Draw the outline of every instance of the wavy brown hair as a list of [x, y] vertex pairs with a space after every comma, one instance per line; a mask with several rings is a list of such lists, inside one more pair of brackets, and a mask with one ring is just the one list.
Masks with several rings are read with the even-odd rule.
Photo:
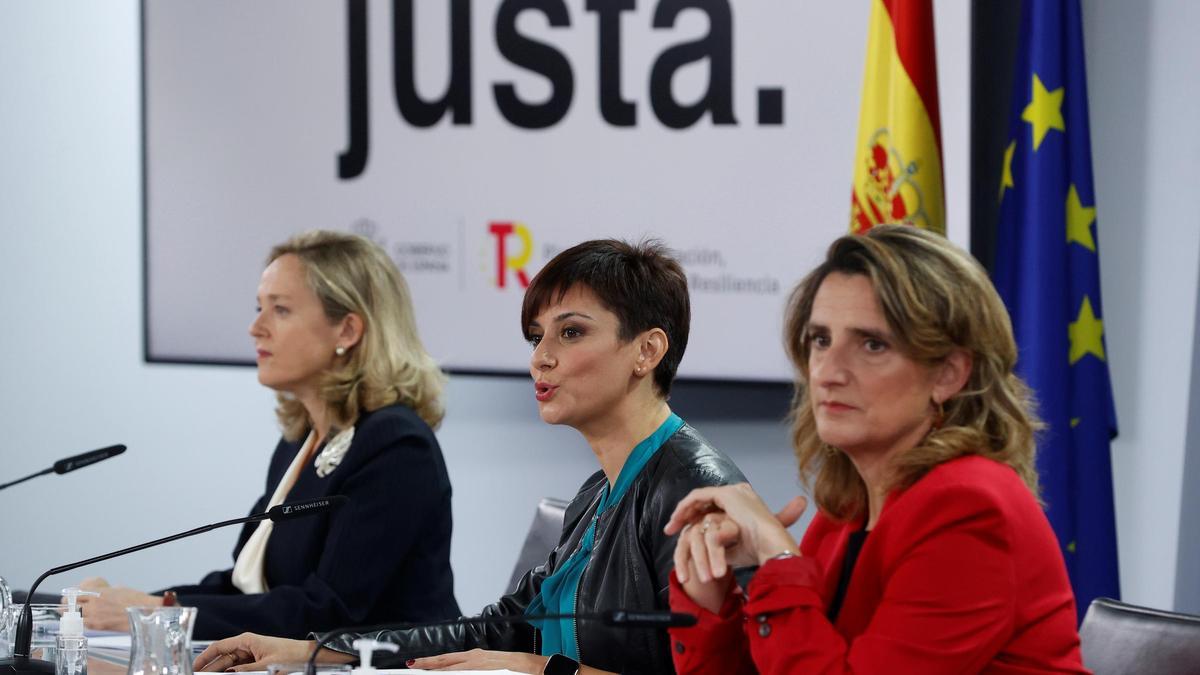
[[[319, 387], [321, 397], [328, 407], [333, 428], [340, 429], [353, 424], [362, 413], [399, 402], [413, 409], [430, 427], [437, 428], [444, 415], [442, 396], [445, 376], [423, 346], [417, 331], [410, 293], [404, 278], [384, 251], [363, 236], [315, 229], [295, 236], [270, 250], [267, 265], [283, 255], [296, 255], [305, 267], [306, 282], [322, 303], [326, 317], [333, 323], [352, 313], [363, 319], [363, 337], [323, 377]], [[311, 426], [311, 419], [301, 402], [280, 392], [276, 411], [286, 439], [298, 441]]]
[[802, 478], [821, 509], [837, 519], [852, 520], [866, 513], [867, 489], [848, 456], [820, 440], [808, 391], [810, 345], [808, 327], [815, 296], [823, 281], [832, 273], [868, 276], [897, 345], [910, 358], [932, 367], [956, 350], [966, 350], [972, 357], [972, 369], [964, 389], [945, 402], [943, 426], [930, 432], [917, 446], [893, 458], [893, 482], [887, 489], [906, 489], [937, 465], [963, 455], [978, 454], [1012, 466], [1036, 497], [1039, 491], [1035, 462], [1035, 434], [1042, 426], [1035, 413], [1031, 390], [1014, 372], [1017, 350], [1008, 313], [984, 270], [974, 259], [941, 236], [908, 226], [877, 226], [865, 234], [840, 237], [829, 248], [824, 262], [805, 277], [791, 294], [785, 320], [785, 346], [797, 372], [797, 385], [791, 413], [792, 439]]

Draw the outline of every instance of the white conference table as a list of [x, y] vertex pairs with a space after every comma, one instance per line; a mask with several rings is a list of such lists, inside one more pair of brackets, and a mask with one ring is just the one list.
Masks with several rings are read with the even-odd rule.
[[[125, 633], [112, 633], [107, 632], [99, 634], [89, 634], [89, 644], [88, 675], [122, 675], [127, 672], [130, 646], [130, 636]], [[379, 669], [375, 671], [381, 675], [395, 675], [418, 674], [435, 672], [409, 669]], [[507, 670], [491, 670], [489, 671], [455, 671], [457, 675], [520, 675]], [[210, 643], [206, 641], [195, 641], [193, 645], [193, 653], [197, 654]], [[249, 675], [265, 675], [267, 671], [245, 671]]]

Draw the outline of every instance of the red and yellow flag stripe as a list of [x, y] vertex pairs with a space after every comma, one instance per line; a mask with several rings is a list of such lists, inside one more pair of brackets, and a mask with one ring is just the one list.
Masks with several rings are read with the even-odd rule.
[[852, 194], [850, 232], [861, 233], [880, 223], [906, 223], [945, 234], [945, 210], [932, 5], [931, 0], [872, 0]]

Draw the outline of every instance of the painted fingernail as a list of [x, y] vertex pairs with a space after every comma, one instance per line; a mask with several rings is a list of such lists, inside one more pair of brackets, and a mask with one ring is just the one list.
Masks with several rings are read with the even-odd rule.
[[414, 659], [408, 659], [406, 662], [406, 666], [410, 667], [414, 665], [416, 660]]

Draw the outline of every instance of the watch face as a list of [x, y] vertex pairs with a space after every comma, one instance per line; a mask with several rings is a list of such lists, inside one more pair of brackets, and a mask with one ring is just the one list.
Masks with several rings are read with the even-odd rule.
[[548, 661], [543, 671], [545, 675], [577, 675], [579, 668], [579, 664], [575, 661], [561, 654], [555, 654], [550, 656]]

